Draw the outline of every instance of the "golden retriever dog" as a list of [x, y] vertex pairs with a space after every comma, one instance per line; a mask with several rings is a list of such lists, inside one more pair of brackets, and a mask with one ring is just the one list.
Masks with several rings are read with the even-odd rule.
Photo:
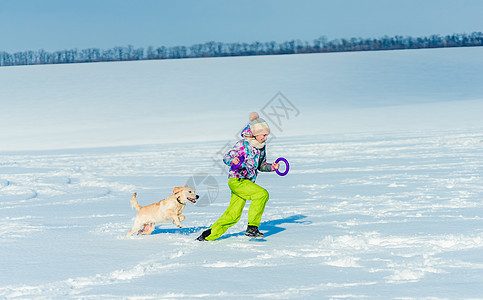
[[129, 237], [135, 233], [142, 234], [151, 234], [154, 230], [154, 226], [156, 222], [167, 222], [171, 221], [180, 228], [182, 228], [181, 221], [185, 220], [185, 216], [181, 214], [187, 202], [195, 203], [199, 196], [195, 194], [194, 190], [186, 185], [183, 187], [175, 187], [172, 194], [167, 197], [167, 198], [155, 203], [142, 207], [138, 202], [136, 197], [138, 193], [134, 193], [131, 199], [131, 205], [139, 211], [136, 216], [133, 227], [127, 232], [126, 237]]

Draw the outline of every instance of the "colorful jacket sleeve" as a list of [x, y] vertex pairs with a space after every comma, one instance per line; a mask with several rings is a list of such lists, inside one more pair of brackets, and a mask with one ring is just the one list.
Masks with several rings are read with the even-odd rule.
[[235, 177], [248, 179], [252, 181], [256, 181], [259, 157], [258, 151], [255, 153], [249, 149], [249, 145], [248, 142], [244, 142], [242, 139], [235, 144], [233, 148], [226, 153], [223, 160], [226, 165], [231, 166], [234, 158], [242, 155], [246, 158], [239, 169], [233, 170], [229, 169], [229, 178]]
[[226, 165], [231, 166], [232, 162], [234, 158], [239, 156], [240, 151], [242, 151], [243, 144], [242, 141], [238, 141], [233, 147], [233, 148], [226, 153], [223, 160]]

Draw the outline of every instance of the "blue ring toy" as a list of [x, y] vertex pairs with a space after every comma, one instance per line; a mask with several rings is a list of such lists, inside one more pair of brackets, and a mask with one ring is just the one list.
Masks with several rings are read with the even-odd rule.
[[231, 170], [234, 171], [241, 167], [241, 166], [243, 163], [245, 159], [245, 156], [242, 155], [238, 157], [239, 159], [239, 163], [235, 165], [233, 163], [231, 166]]
[[284, 162], [286, 166], [286, 170], [283, 172], [281, 172], [277, 169], [275, 170], [278, 175], [283, 176], [287, 175], [289, 171], [289, 163], [285, 158], [281, 157], [279, 158], [274, 162], [277, 163], [281, 161], [283, 161]]

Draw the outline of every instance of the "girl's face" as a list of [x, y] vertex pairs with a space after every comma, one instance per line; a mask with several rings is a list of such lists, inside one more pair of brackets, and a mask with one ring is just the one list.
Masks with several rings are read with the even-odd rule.
[[255, 139], [260, 143], [262, 143], [266, 141], [267, 139], [268, 134], [262, 134], [264, 135], [259, 135], [255, 136]]

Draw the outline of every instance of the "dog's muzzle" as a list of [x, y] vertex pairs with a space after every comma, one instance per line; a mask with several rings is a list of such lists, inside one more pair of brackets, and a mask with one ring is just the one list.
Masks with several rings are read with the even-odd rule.
[[200, 198], [198, 197], [200, 196], [196, 195], [196, 198], [193, 198], [187, 197], [188, 200], [193, 203], [196, 203], [196, 199]]

